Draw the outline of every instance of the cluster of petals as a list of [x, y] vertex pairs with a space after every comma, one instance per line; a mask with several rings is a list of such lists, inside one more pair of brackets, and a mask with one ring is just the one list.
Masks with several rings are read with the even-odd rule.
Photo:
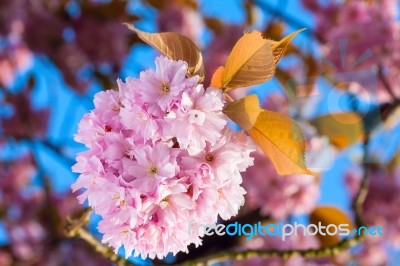
[[[328, 53], [329, 60], [336, 60], [334, 65], [340, 67], [340, 55], [344, 52], [340, 50], [345, 43], [347, 45], [346, 58], [348, 65], [345, 66], [349, 68], [351, 64], [362, 63], [357, 61], [365, 61], [371, 54], [365, 58], [361, 57], [369, 50], [371, 50], [374, 61], [381, 60], [381, 56], [390, 55], [387, 50], [391, 50], [394, 43], [397, 29], [396, 21], [397, 13], [397, 1], [393, 0], [386, 0], [374, 2], [352, 0], [341, 3], [334, 2], [324, 5], [315, 0], [303, 0], [304, 5], [316, 14], [316, 34], [326, 46], [325, 48]], [[349, 23], [353, 26], [348, 27]]]
[[155, 59], [156, 68], [141, 72], [139, 79], [129, 78], [124, 82], [118, 81], [119, 91], [110, 90], [97, 93], [94, 100], [95, 108], [84, 116], [80, 123], [75, 139], [87, 146], [88, 150], [77, 155], [77, 163], [72, 169], [81, 175], [72, 186], [73, 190], [82, 192], [78, 197], [81, 203], [86, 201], [102, 218], [97, 227], [103, 235], [102, 241], [117, 250], [123, 246], [126, 258], [134, 252], [134, 256], [162, 258], [171, 252], [188, 251], [187, 246], [193, 243], [197, 245], [201, 244], [201, 234], [189, 229], [202, 224], [216, 223], [218, 218], [227, 219], [237, 214], [239, 209], [244, 203], [245, 191], [241, 185], [242, 178], [240, 173], [254, 163], [250, 155], [254, 146], [243, 132], [233, 132], [227, 126], [227, 118], [222, 112], [224, 101], [221, 91], [213, 88], [205, 88], [199, 83], [199, 76], [187, 77], [187, 62], [175, 61], [161, 56]]
[[[322, 3], [325, 1], [313, 0], [302, 0], [305, 7], [314, 13], [316, 17], [316, 24], [315, 33], [317, 37], [322, 44], [321, 52], [335, 68], [339, 72], [360, 71], [357, 75], [360, 82], [364, 83], [365, 89], [381, 102], [390, 101], [389, 96], [381, 84], [371, 86], [372, 83], [376, 84], [376, 76], [366, 73], [369, 71], [375, 71], [378, 66], [382, 67], [388, 82], [398, 96], [399, 89], [397, 83], [397, 78], [400, 72], [399, 64], [400, 60], [399, 44], [400, 34], [400, 24], [398, 18], [398, 12], [399, 8], [397, 0], [365, 1], [354, 0], [344, 1], [332, 1], [328, 3]], [[351, 75], [353, 80], [356, 75]]]

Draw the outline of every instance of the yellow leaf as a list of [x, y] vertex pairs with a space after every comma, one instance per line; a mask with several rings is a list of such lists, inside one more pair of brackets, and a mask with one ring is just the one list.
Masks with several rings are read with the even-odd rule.
[[[344, 226], [341, 228], [350, 230], [354, 227], [353, 223], [346, 213], [339, 209], [335, 207], [331, 206], [318, 206], [310, 215], [310, 224], [318, 225], [320, 222], [322, 226], [328, 226], [329, 224], [333, 224], [337, 226], [341, 224], [346, 224], [349, 226]], [[338, 243], [339, 239], [339, 234], [330, 235], [326, 233], [326, 227], [323, 232], [327, 235], [316, 234], [320, 241], [322, 247], [326, 247], [334, 245]], [[335, 229], [333, 227], [329, 229], [330, 234], [334, 233]]]
[[256, 121], [258, 116], [262, 110], [259, 106], [259, 103], [257, 95], [253, 94], [231, 103], [225, 108], [223, 112], [231, 119], [245, 130], [251, 129], [254, 125]]
[[264, 110], [258, 116], [253, 128], [249, 130], [249, 134], [258, 145], [271, 160], [279, 175], [303, 174], [318, 175], [306, 167], [305, 158], [305, 140], [301, 128], [290, 118], [280, 113]]
[[222, 74], [224, 70], [224, 68], [225, 67], [221, 66], [217, 68], [213, 74], [212, 79], [211, 77], [211, 82], [210, 86], [216, 88], [222, 88]]
[[340, 149], [345, 148], [353, 144], [359, 140], [362, 135], [364, 131], [363, 126], [363, 121], [360, 115], [353, 112], [347, 113], [337, 113], [321, 116], [311, 121], [311, 124], [315, 126], [320, 134], [327, 136], [332, 144]]
[[301, 32], [305, 30], [305, 28], [303, 28], [292, 33], [281, 40], [277, 42], [275, 41], [270, 41], [272, 42], [271, 45], [273, 52], [273, 58], [276, 65], [278, 62], [284, 54], [289, 44], [296, 35]]
[[222, 84], [226, 92], [236, 88], [246, 87], [264, 82], [272, 78], [275, 71], [275, 66], [272, 54], [272, 49], [269, 40], [263, 38], [261, 32], [257, 31], [253, 31], [249, 33], [245, 33], [238, 41], [233, 48], [227, 60], [222, 76]]
[[188, 63], [188, 76], [200, 75], [200, 82], [204, 81], [204, 64], [202, 55], [200, 50], [190, 39], [185, 36], [172, 32], [152, 33], [148, 33], [140, 30], [136, 28], [131, 24], [125, 23], [129, 29], [133, 31], [138, 35], [141, 40], [155, 48], [165, 55], [171, 59], [176, 60], [182, 60]]

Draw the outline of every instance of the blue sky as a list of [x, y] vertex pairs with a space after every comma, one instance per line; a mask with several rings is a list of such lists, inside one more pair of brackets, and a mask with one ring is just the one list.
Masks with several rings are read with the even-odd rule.
[[[65, 145], [64, 153], [73, 158], [77, 151], [84, 150], [81, 145], [74, 143], [72, 138], [77, 129], [77, 124], [84, 113], [93, 108], [92, 100], [93, 96], [100, 88], [93, 86], [86, 95], [81, 96], [68, 89], [64, 83], [59, 72], [52, 63], [42, 56], [36, 56], [31, 71], [37, 78], [37, 82], [33, 91], [34, 97], [34, 104], [35, 108], [50, 107], [52, 111], [48, 136], [51, 143]], [[322, 178], [320, 203], [337, 205], [349, 209], [349, 199], [341, 177], [343, 172], [350, 163], [349, 158], [357, 155], [360, 149], [356, 147], [342, 154], [334, 163], [332, 170], [327, 171]], [[70, 169], [71, 163], [61, 159], [55, 154], [40, 144], [34, 144], [35, 150], [43, 169], [52, 179], [52, 185], [57, 192], [64, 192], [69, 190], [71, 185], [77, 177]], [[259, 27], [272, 18], [286, 17], [294, 20], [300, 24], [312, 29], [314, 22], [310, 14], [301, 7], [300, 1], [278, 0], [256, 0], [266, 5], [272, 10], [277, 10], [274, 15], [258, 12], [261, 21], [255, 27]], [[216, 17], [230, 23], [243, 23], [245, 16], [241, 0], [220, 1], [208, 0], [200, 0], [199, 5], [202, 12], [208, 16]], [[121, 79], [130, 76], [138, 76], [139, 71], [152, 66], [156, 52], [147, 45], [141, 44], [132, 48], [121, 73]], [[330, 92], [328, 84], [320, 83], [320, 102], [314, 115], [325, 114], [333, 110], [340, 111], [350, 110], [348, 99], [344, 95]], [[145, 30], [154, 31], [154, 11], [150, 9], [145, 9], [132, 0], [130, 8], [135, 11], [139, 11], [146, 17], [146, 21], [140, 23], [140, 27]], [[255, 87], [252, 91], [262, 98], [273, 92], [282, 92], [281, 87], [275, 79], [265, 84]], [[10, 158], [23, 151], [29, 143], [12, 144], [0, 153], [0, 158]], [[294, 42], [304, 49], [310, 50], [315, 45], [311, 43], [310, 35], [303, 31]], [[391, 139], [397, 144], [392, 146], [391, 154], [395, 151], [400, 144], [400, 138]], [[6, 235], [0, 225], [0, 240], [6, 241]], [[22, 72], [19, 83], [23, 81], [27, 74]], [[292, 64], [290, 60], [283, 60], [282, 64]], [[380, 137], [377, 141], [387, 141], [387, 138]], [[5, 112], [4, 107], [0, 107], [0, 114]], [[288, 28], [289, 32], [298, 28]], [[369, 104], [364, 107], [369, 109]]]

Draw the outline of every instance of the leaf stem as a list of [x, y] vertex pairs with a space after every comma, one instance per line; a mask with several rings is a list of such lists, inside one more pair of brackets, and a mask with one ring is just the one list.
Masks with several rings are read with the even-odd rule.
[[235, 101], [228, 93], [224, 92], [224, 95], [228, 102], [231, 103]]

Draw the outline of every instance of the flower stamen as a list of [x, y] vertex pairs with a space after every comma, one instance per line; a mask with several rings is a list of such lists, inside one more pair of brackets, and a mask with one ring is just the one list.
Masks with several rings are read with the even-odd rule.
[[149, 169], [149, 173], [153, 175], [157, 173], [158, 171], [157, 167], [155, 166], [151, 166]]
[[169, 93], [170, 91], [170, 84], [166, 82], [162, 82], [164, 83], [161, 83], [161, 91], [164, 95]]
[[205, 160], [210, 163], [213, 162], [215, 158], [213, 154], [208, 154], [205, 156]]

